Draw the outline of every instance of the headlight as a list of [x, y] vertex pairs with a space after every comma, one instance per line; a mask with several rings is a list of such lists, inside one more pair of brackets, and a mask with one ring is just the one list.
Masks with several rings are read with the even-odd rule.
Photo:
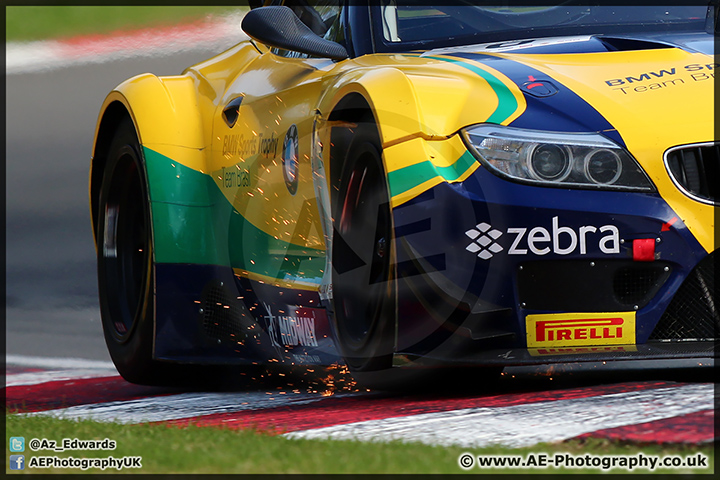
[[497, 175], [520, 182], [548, 186], [608, 189], [650, 192], [655, 190], [651, 181], [634, 159], [621, 147], [605, 137], [594, 133], [566, 133], [529, 130], [486, 124], [462, 129], [462, 135], [470, 150], [484, 166]]

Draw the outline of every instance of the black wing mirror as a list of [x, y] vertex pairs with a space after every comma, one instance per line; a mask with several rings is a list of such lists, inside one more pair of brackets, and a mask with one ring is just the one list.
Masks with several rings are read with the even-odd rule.
[[283, 6], [268, 6], [254, 9], [248, 12], [241, 22], [242, 29], [252, 38], [269, 46], [316, 56], [340, 60], [348, 58], [347, 50], [340, 44], [321, 38], [309, 29], [294, 13], [290, 8]]

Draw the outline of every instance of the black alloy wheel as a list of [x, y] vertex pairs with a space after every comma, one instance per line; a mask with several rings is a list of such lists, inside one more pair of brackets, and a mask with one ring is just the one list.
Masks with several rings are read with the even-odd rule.
[[355, 133], [348, 147], [334, 212], [333, 259], [333, 302], [338, 335], [342, 353], [350, 369], [355, 373], [387, 369], [391, 367], [394, 339], [396, 306], [392, 264], [393, 253], [392, 224], [388, 190], [377, 135], [373, 127], [363, 125]]

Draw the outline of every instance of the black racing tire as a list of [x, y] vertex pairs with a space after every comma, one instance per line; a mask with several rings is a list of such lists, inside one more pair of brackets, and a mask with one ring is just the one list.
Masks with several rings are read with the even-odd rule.
[[391, 368], [395, 341], [396, 299], [393, 264], [394, 250], [392, 235], [393, 231], [388, 188], [382, 160], [380, 142], [376, 127], [371, 124], [361, 124], [355, 131], [345, 152], [338, 192], [335, 198], [333, 215], [334, 223], [332, 257], [333, 308], [337, 335], [341, 352], [351, 371], [360, 382], [363, 373], [384, 371]]
[[112, 360], [122, 377], [133, 383], [153, 385], [168, 384], [167, 369], [152, 358], [154, 329], [154, 271], [152, 230], [147, 183], [141, 150], [133, 123], [126, 117], [118, 126], [110, 145], [100, 190], [96, 237], [97, 245], [98, 287], [104, 336]]
[[261, 365], [192, 364], [165, 362], [154, 359], [155, 314], [154, 249], [151, 214], [144, 159], [132, 119], [126, 117], [118, 124], [109, 148], [100, 188], [96, 228], [98, 284], [103, 331], [110, 357], [123, 378], [132, 383], [145, 385], [202, 388], [234, 388], [265, 371]]
[[143, 156], [134, 125], [128, 116], [119, 123], [111, 141], [100, 187], [98, 215], [96, 223], [98, 285], [102, 323], [106, 344], [111, 358], [121, 376], [129, 382], [146, 385], [189, 387], [213, 387], [229, 385], [238, 378], [237, 374], [254, 368], [217, 365], [178, 364], [154, 360], [153, 353], [155, 318], [154, 246], [149, 196]]

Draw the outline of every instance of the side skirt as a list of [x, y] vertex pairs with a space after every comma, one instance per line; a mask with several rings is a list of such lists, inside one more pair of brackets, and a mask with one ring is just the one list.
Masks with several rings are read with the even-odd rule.
[[171, 362], [202, 364], [233, 364], [276, 363], [288, 365], [329, 365], [340, 362], [332, 337], [325, 308], [320, 308], [320, 299], [317, 292], [276, 287], [240, 277], [229, 267], [206, 265], [160, 263], [155, 266], [156, 287], [155, 291], [156, 311], [154, 358]]

